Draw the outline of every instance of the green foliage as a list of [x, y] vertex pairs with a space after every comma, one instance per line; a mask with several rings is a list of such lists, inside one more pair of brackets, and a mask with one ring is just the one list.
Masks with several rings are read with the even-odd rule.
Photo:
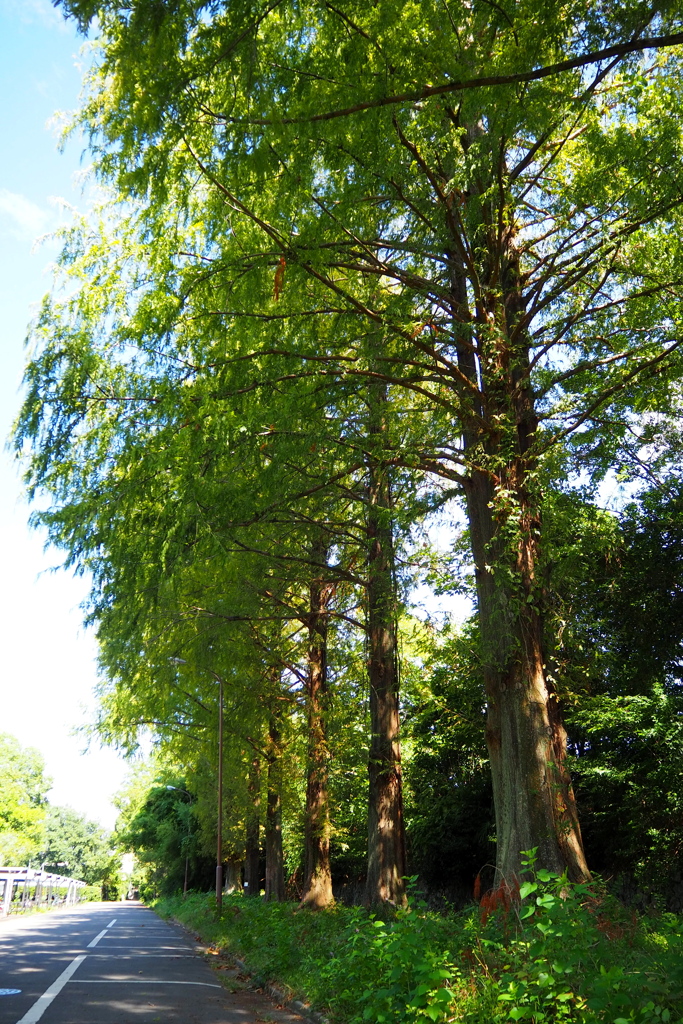
[[435, 916], [425, 914], [426, 905], [419, 900], [409, 897], [408, 908], [397, 910], [394, 920], [386, 920], [356, 909], [352, 911], [339, 949], [329, 952], [330, 960], [320, 966], [321, 978], [336, 995], [335, 1005], [343, 1009], [351, 1024], [361, 1024], [366, 1021], [399, 1024], [403, 1021], [447, 1021], [452, 1011], [454, 993], [449, 986], [455, 975], [447, 948], [448, 924]]
[[[174, 784], [153, 784], [139, 790], [136, 797], [126, 809], [127, 813], [119, 821], [117, 832], [120, 848], [135, 853], [139, 888], [143, 898], [152, 899], [162, 894], [166, 895], [184, 889], [186, 867], [188, 875], [188, 888], [203, 887], [210, 882], [215, 863], [202, 854], [198, 834], [199, 826], [194, 813], [193, 796], [185, 790], [181, 780], [174, 778]], [[122, 885], [120, 879], [113, 878], [110, 886], [116, 888]], [[136, 780], [134, 779], [128, 795], [129, 800]]]
[[23, 749], [10, 734], [0, 734], [0, 864], [22, 865], [32, 861], [57, 874], [73, 877], [89, 883], [88, 888], [97, 892], [97, 899], [101, 898], [101, 885], [94, 884], [116, 873], [117, 865], [108, 834], [97, 824], [68, 807], [55, 807], [48, 804], [46, 794], [52, 783], [44, 774], [44, 762], [38, 751], [32, 748]]
[[675, 915], [640, 919], [595, 884], [577, 885], [535, 866], [533, 850], [526, 858], [526, 880], [516, 893], [504, 885], [485, 894], [481, 907], [445, 917], [429, 912], [418, 897], [412, 895], [408, 908], [382, 918], [358, 908], [335, 907], [319, 913], [235, 897], [226, 900], [222, 921], [217, 921], [210, 896], [162, 901], [156, 908], [161, 914], [173, 914], [217, 947], [244, 959], [260, 979], [279, 983], [330, 1015], [338, 1024], [412, 1024], [460, 1020], [475, 1024], [524, 1020], [537, 1024], [572, 1021], [582, 1024], [678, 1022], [683, 1018], [683, 928]]
[[606, 876], [611, 876], [629, 898], [668, 900], [673, 910], [681, 907], [678, 883], [683, 839], [679, 781], [683, 747], [681, 584], [683, 577], [683, 523], [680, 479], [671, 478], [642, 493], [618, 514], [599, 509], [584, 496], [561, 494], [550, 497], [548, 514], [553, 556], [549, 577], [556, 596], [555, 613], [563, 625], [555, 660], [556, 683], [567, 708], [567, 729], [585, 842], [591, 865]]
[[22, 865], [37, 857], [43, 842], [45, 820], [47, 808], [46, 794], [52, 785], [51, 780], [45, 776], [44, 760], [36, 748], [22, 748], [17, 740], [8, 733], [0, 733], [0, 865]]
[[494, 1021], [529, 1020], [536, 1024], [566, 1020], [588, 1024], [680, 1020], [683, 1012], [680, 922], [667, 916], [656, 922], [641, 920], [594, 884], [570, 884], [565, 877], [535, 867], [535, 851], [529, 851], [525, 862], [528, 879], [519, 887], [520, 906], [505, 885], [488, 893], [482, 901], [484, 925], [470, 954], [485, 973], [484, 990], [495, 1000]]
[[[582, 622], [561, 648], [561, 607], [541, 638], [545, 586], [556, 553], [540, 512], [542, 483], [587, 475], [597, 481], [614, 466], [670, 463], [670, 449], [651, 459], [646, 450], [674, 420], [681, 375], [683, 218], [680, 49], [637, 50], [638, 38], [680, 30], [680, 3], [587, 5], [584, 0], [447, 5], [386, 0], [329, 4], [134, 0], [64, 0], [63, 9], [100, 35], [83, 108], [73, 127], [89, 137], [96, 180], [110, 192], [99, 210], [64, 234], [58, 285], [38, 315], [15, 445], [28, 453], [27, 483], [48, 498], [36, 516], [72, 567], [92, 575], [90, 618], [97, 626], [102, 668], [100, 735], [132, 751], [147, 728], [197, 780], [198, 809], [208, 806], [215, 757], [216, 677], [228, 684], [230, 846], [238, 855], [249, 799], [249, 763], [267, 761], [267, 723], [277, 710], [293, 765], [285, 810], [295, 848], [305, 725], [299, 702], [305, 659], [306, 592], [312, 569], [305, 556], [312, 527], [324, 529], [335, 552], [324, 570], [336, 587], [338, 626], [329, 649], [354, 648], [367, 559], [367, 466], [375, 460], [392, 466], [396, 532], [412, 529], [424, 511], [457, 494], [468, 506], [482, 617], [470, 679], [486, 677], [493, 735], [497, 696], [519, 694], [520, 657], [535, 652], [534, 680], [549, 672], [560, 696], [575, 699], [576, 746], [594, 752], [603, 740], [617, 756], [608, 773], [617, 780], [632, 736], [616, 735], [616, 712], [636, 708], [630, 689], [592, 687], [605, 658], [576, 655], [585, 637], [606, 643]], [[436, 877], [439, 857], [466, 860], [470, 872], [487, 853], [489, 812], [479, 708], [471, 680], [450, 684], [446, 665], [434, 671], [434, 690], [414, 702], [411, 833], [419, 866]], [[159, 792], [129, 822], [130, 839], [154, 863], [180, 864], [180, 811]], [[538, 804], [550, 790], [546, 736], [539, 733], [491, 762], [513, 769], [535, 756], [540, 785], [519, 771], [523, 807]], [[336, 777], [337, 834], [357, 860], [357, 783]], [[677, 705], [660, 715], [653, 683], [636, 733], [675, 733]], [[354, 772], [367, 745], [360, 714], [346, 716], [339, 748]], [[387, 391], [387, 430], [367, 430], [377, 386]], [[671, 793], [673, 757], [658, 782]], [[598, 728], [582, 741], [584, 711]], [[587, 553], [567, 557], [567, 578]], [[512, 820], [507, 806], [496, 807], [499, 825]], [[456, 715], [470, 709], [471, 729]], [[610, 61], [590, 52], [608, 46]]]
[[102, 892], [102, 884], [98, 885], [88, 885], [79, 891], [79, 900], [86, 902], [98, 902], [103, 899]]
[[101, 899], [104, 901], [117, 901], [123, 897], [126, 888], [117, 865], [111, 864], [108, 870], [103, 877], [101, 887]]
[[96, 823], [68, 807], [49, 806], [46, 815], [44, 844], [40, 857], [47, 870], [79, 879], [91, 885], [102, 880], [110, 870], [112, 858], [111, 837]]
[[348, 923], [356, 912], [341, 906], [334, 906], [324, 911], [315, 912], [292, 903], [268, 903], [235, 895], [224, 898], [222, 919], [216, 920], [215, 898], [210, 895], [190, 894], [185, 901], [179, 898], [163, 899], [154, 904], [154, 909], [163, 916], [173, 916], [200, 934], [203, 939], [244, 959], [260, 979], [281, 983], [292, 993], [305, 994], [319, 1006], [326, 1005], [326, 990], [318, 978], [320, 965], [328, 960], [331, 952], [343, 944]]
[[381, 919], [360, 908], [335, 907], [314, 913], [291, 904], [274, 905], [232, 896], [225, 902], [222, 922], [217, 922], [210, 897], [193, 896], [184, 901], [161, 901], [154, 909], [163, 914], [172, 914], [198, 931], [206, 939], [246, 959], [260, 978], [278, 982], [344, 1021], [445, 1021], [445, 1011], [453, 996], [443, 985], [452, 975], [446, 952], [451, 924], [435, 915], [428, 915], [419, 901], [414, 901], [410, 912], [399, 911], [395, 921]]
[[115, 864], [111, 864], [100, 883], [88, 885], [79, 891], [79, 899], [84, 902], [117, 901], [125, 896], [126, 887]]
[[469, 622], [462, 630], [447, 624], [441, 631], [429, 626], [413, 632], [411, 644], [403, 642], [407, 669], [404, 673], [404, 732], [406, 795], [406, 817], [411, 867], [430, 888], [444, 890], [459, 903], [468, 901], [475, 876], [495, 859], [493, 839], [494, 829], [490, 773], [484, 733], [485, 717], [476, 625]]

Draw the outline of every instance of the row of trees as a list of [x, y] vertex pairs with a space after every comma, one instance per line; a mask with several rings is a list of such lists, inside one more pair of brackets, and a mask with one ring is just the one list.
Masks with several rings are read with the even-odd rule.
[[99, 883], [117, 871], [111, 837], [96, 823], [68, 807], [61, 807], [50, 804], [47, 795], [53, 782], [45, 773], [44, 759], [36, 748], [23, 748], [10, 734], [0, 733], [0, 865], [20, 866], [30, 864], [92, 884]]
[[[454, 11], [447, 3], [255, 2], [63, 0], [64, 11], [98, 32], [85, 100], [74, 125], [87, 134], [104, 203], [65, 236], [56, 289], [36, 321], [16, 446], [28, 449], [28, 487], [51, 496], [51, 508], [36, 515], [72, 566], [93, 575], [89, 620], [97, 626], [102, 668], [100, 734], [131, 750], [145, 729], [174, 757], [197, 800], [213, 800], [218, 682], [226, 690], [228, 857], [243, 859], [250, 892], [258, 888], [259, 824], [265, 822], [266, 895], [284, 896], [283, 810], [303, 805], [303, 901], [319, 907], [331, 899], [331, 844], [342, 841], [346, 808], [358, 805], [359, 765], [368, 765], [366, 899], [401, 902], [406, 864], [399, 683], [413, 672], [427, 688], [439, 642], [411, 651], [401, 603], [421, 572], [445, 592], [466, 588], [469, 569], [479, 611], [460, 662], [448, 667], [461, 698], [421, 717], [428, 735], [410, 735], [417, 764], [432, 729], [462, 772], [449, 779], [457, 803], [466, 806], [471, 778], [487, 761], [495, 820], [497, 878], [510, 881], [520, 873], [522, 851], [537, 847], [539, 864], [581, 880], [588, 872], [567, 754], [566, 711], [590, 734], [600, 723], [597, 679], [611, 700], [613, 639], [605, 625], [590, 672], [580, 648], [589, 583], [620, 544], [617, 521], [595, 508], [600, 481], [613, 474], [656, 483], [661, 500], [671, 493], [680, 453], [674, 415], [680, 402], [681, 190], [680, 10], [677, 4], [476, 3]], [[435, 519], [459, 522], [458, 508], [468, 524], [445, 558], [428, 546]], [[445, 725], [470, 707], [471, 743]], [[574, 742], [573, 753], [595, 752], [600, 744], [591, 738]]]
[[[557, 663], [563, 674], [570, 768], [577, 791], [587, 860], [630, 899], [665, 900], [674, 910], [683, 907], [680, 767], [683, 756], [681, 669], [683, 646], [680, 581], [683, 574], [683, 496], [672, 480], [667, 488], [649, 490], [615, 516], [574, 494], [559, 494], [545, 509], [554, 552], [552, 580], [556, 614], [564, 625]], [[399, 622], [402, 657], [402, 745], [408, 871], [430, 890], [456, 902], [469, 899], [474, 877], [480, 873], [484, 888], [494, 881], [495, 823], [485, 733], [476, 619], [459, 628], [411, 619], [405, 613]], [[120, 794], [117, 838], [123, 849], [136, 852], [141, 891], [148, 896], [211, 886], [214, 872], [216, 747], [206, 747], [186, 777], [187, 764], [161, 759], [136, 769], [129, 787]], [[347, 711], [330, 736], [331, 872], [337, 894], [349, 899], [361, 897], [366, 864], [367, 799], [364, 772], [367, 747], [362, 697], [351, 707], [351, 689], [338, 692]], [[285, 873], [290, 897], [302, 894], [305, 826], [305, 749], [301, 718], [293, 721], [285, 754], [288, 774], [282, 802]], [[240, 885], [238, 867], [243, 858], [247, 807], [252, 796], [265, 807], [267, 782], [262, 776], [257, 792], [246, 793], [248, 763], [235, 760], [234, 731], [229, 738], [224, 812], [228, 823], [225, 848], [227, 884]], [[261, 821], [258, 859], [252, 877], [265, 887], [264, 827]], [[364, 661], [348, 662], [346, 679], [363, 691]]]

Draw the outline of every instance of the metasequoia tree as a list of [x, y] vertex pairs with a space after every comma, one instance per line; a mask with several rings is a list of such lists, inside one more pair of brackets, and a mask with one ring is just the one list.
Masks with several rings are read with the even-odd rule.
[[[497, 869], [503, 879], [519, 874], [521, 850], [538, 847], [539, 863], [581, 879], [587, 872], [565, 755], [561, 710], [548, 672], [539, 561], [544, 553], [539, 481], [554, 470], [555, 453], [574, 436], [577, 462], [609, 429], [613, 454], [644, 404], [665, 408], [667, 383], [680, 372], [680, 56], [680, 7], [673, 2], [586, 6], [580, 0], [455, 6], [444, 3], [236, 3], [64, 0], [85, 29], [96, 16], [101, 45], [79, 124], [89, 135], [98, 173], [131, 207], [150, 278], [136, 281], [149, 348], [167, 336], [170, 323], [201, 323], [205, 341], [177, 351], [177, 386], [202, 367], [231, 368], [230, 393], [286, 391], [293, 380], [323, 378], [343, 396], [357, 381], [376, 382], [411, 405], [407, 437], [394, 441], [394, 465], [439, 475], [461, 493], [466, 508], [476, 575], [498, 842]], [[22, 432], [38, 439], [33, 479], [45, 483], [55, 451], [40, 439], [60, 428], [47, 411], [68, 392], [83, 396], [89, 367], [63, 369], [64, 352], [56, 338], [33, 367]], [[367, 333], [381, 332], [382, 350], [368, 359]], [[49, 386], [61, 373], [61, 390], [52, 402]]]
[[[269, 895], [280, 900], [284, 892], [281, 832], [282, 798], [281, 756], [285, 748], [286, 718], [293, 704], [292, 695], [279, 686], [281, 668], [264, 666], [259, 632], [267, 631], [269, 656], [281, 654], [278, 632], [282, 629], [282, 616], [269, 607], [259, 607], [258, 595], [246, 585], [251, 558], [242, 554], [238, 565], [225, 554], [221, 560], [200, 557], [196, 544], [190, 556], [170, 567], [147, 565], [147, 593], [131, 582], [126, 588], [121, 582], [111, 599], [112, 578], [109, 582], [110, 603], [97, 611], [98, 633], [104, 677], [100, 687], [99, 735], [129, 749], [135, 746], [142, 730], [152, 731], [159, 747], [184, 763], [196, 786], [214, 791], [202, 804], [203, 818], [214, 837], [216, 824], [217, 721], [218, 683], [224, 691], [224, 838], [233, 860], [246, 844], [246, 878], [250, 892], [259, 892], [259, 805], [262, 798], [258, 764], [267, 764], [265, 834], [267, 858], [266, 884]], [[140, 552], [141, 564], [150, 555]], [[110, 565], [113, 578], [119, 565]]]
[[373, 378], [368, 387], [367, 527], [368, 541], [367, 615], [370, 730], [371, 734], [368, 763], [369, 781], [367, 901], [404, 901], [403, 880], [406, 872], [400, 744], [399, 679], [397, 624], [398, 614], [396, 586], [391, 477], [391, 465], [387, 463], [387, 383]]
[[328, 905], [332, 899], [332, 880], [330, 862], [329, 750], [327, 713], [330, 699], [328, 672], [328, 656], [329, 608], [334, 588], [325, 578], [324, 568], [328, 559], [328, 543], [319, 533], [311, 543], [311, 561], [319, 564], [319, 570], [312, 573], [309, 591], [308, 647], [308, 668], [306, 676], [307, 719], [308, 737], [304, 849], [304, 880], [302, 903], [318, 908]]
[[266, 848], [266, 861], [265, 894], [267, 900], [283, 901], [285, 894], [283, 849], [282, 840], [282, 794], [283, 750], [280, 725], [278, 720], [279, 716], [276, 712], [269, 716], [267, 758], [268, 764], [267, 787], [266, 826], [265, 844]]
[[[207, 709], [192, 686], [172, 679], [168, 690], [157, 683], [169, 677], [168, 664], [186, 664], [180, 675], [219, 672], [249, 624], [286, 622], [309, 633], [305, 687], [309, 731], [304, 901], [320, 907], [331, 899], [327, 718], [331, 701], [327, 679], [327, 636], [330, 619], [367, 633], [372, 744], [370, 760], [369, 899], [401, 899], [404, 866], [398, 736], [396, 569], [388, 473], [393, 456], [387, 447], [387, 423], [392, 419], [384, 385], [360, 382], [330, 405], [329, 387], [303, 380], [283, 398], [279, 390], [266, 402], [234, 397], [249, 388], [231, 361], [219, 369], [200, 364], [178, 379], [175, 366], [188, 346], [204, 344], [215, 359], [215, 340], [194, 336], [180, 320], [174, 345], [167, 344], [163, 353], [146, 350], [145, 308], [132, 306], [133, 317], [120, 315], [130, 307], [125, 266], [132, 254], [141, 255], [129, 236], [114, 259], [111, 240], [98, 247], [100, 279], [63, 304], [46, 305], [38, 332], [54, 339], [43, 354], [61, 379], [59, 411], [48, 428], [53, 457], [71, 438], [71, 458], [46, 460], [41, 480], [60, 500], [43, 518], [55, 543], [67, 550], [69, 563], [88, 568], [94, 577], [90, 619], [97, 623], [104, 673], [99, 731], [109, 741], [135, 743], [137, 728], [190, 729]], [[248, 874], [257, 869], [258, 827], [248, 814]], [[353, 615], [354, 591], [364, 592], [365, 620]], [[35, 376], [29, 417], [40, 389], [46, 407], [53, 402]], [[277, 644], [261, 637], [261, 658], [277, 655]], [[104, 349], [96, 335], [105, 320], [109, 320]], [[384, 395], [380, 420], [375, 413], [377, 388]], [[92, 280], [95, 263], [87, 254], [85, 276]], [[299, 657], [295, 652], [280, 664], [289, 670]], [[336, 565], [328, 565], [326, 554], [334, 544]], [[207, 638], [222, 622], [223, 629], [210, 644]], [[368, 571], [351, 568], [367, 561]], [[76, 279], [84, 268], [73, 264]]]

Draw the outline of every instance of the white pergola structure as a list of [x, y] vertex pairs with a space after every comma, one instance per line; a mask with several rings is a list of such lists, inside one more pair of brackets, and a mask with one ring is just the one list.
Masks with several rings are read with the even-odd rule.
[[[70, 905], [79, 901], [81, 889], [87, 884], [82, 881], [37, 869], [25, 867], [0, 867], [0, 916], [6, 916], [11, 912], [15, 887], [23, 884], [19, 909], [24, 910], [31, 906], [38, 906], [42, 904], [52, 905], [55, 890], [66, 889], [65, 904]], [[29, 894], [32, 887], [33, 895]]]

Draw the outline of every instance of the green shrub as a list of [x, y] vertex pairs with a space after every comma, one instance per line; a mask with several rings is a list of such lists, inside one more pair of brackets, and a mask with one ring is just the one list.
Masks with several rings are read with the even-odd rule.
[[521, 885], [518, 899], [503, 887], [488, 894], [483, 901], [482, 926], [470, 951], [471, 962], [483, 980], [479, 983], [493, 1014], [487, 1018], [473, 1016], [477, 1023], [525, 1020], [538, 1024], [573, 1021], [583, 1024], [643, 1024], [650, 1021], [680, 1021], [683, 1008], [683, 944], [678, 923], [673, 917], [658, 919], [656, 932], [649, 922], [628, 911], [597, 884], [570, 884], [565, 877], [535, 867], [533, 850], [526, 858], [528, 880]]
[[95, 885], [88, 885], [81, 889], [79, 894], [81, 902], [93, 902], [102, 900], [102, 888], [100, 884]]
[[125, 891], [125, 886], [118, 874], [114, 874], [103, 878], [101, 885], [101, 899], [104, 901], [118, 901], [122, 892]]
[[506, 1024], [511, 1021], [552, 1024], [570, 1021], [580, 1024], [683, 1024], [683, 938], [680, 920], [671, 914], [649, 919], [628, 911], [597, 884], [571, 884], [566, 878], [535, 867], [533, 850], [527, 857], [524, 883], [513, 890], [503, 885], [485, 894], [480, 906], [458, 914], [441, 915], [430, 912], [417, 896], [411, 895], [407, 908], [375, 915], [361, 908], [333, 907], [317, 913], [290, 903], [269, 903], [236, 895], [225, 899], [223, 917], [217, 921], [212, 896], [197, 895], [160, 901], [156, 908], [162, 915], [174, 915], [210, 942], [242, 958], [262, 981], [272, 981], [310, 1002], [340, 1024], [418, 1024], [462, 1021], [468, 1024]]
[[326, 961], [319, 961], [320, 977], [335, 994], [335, 1004], [344, 1009], [344, 1017], [352, 1024], [366, 1022], [395, 1023], [430, 1020], [438, 1023], [448, 1018], [455, 995], [449, 985], [456, 975], [448, 950], [448, 935], [453, 923], [427, 912], [425, 904], [413, 897], [406, 909], [400, 909], [388, 920], [358, 908], [352, 911], [338, 947]]

